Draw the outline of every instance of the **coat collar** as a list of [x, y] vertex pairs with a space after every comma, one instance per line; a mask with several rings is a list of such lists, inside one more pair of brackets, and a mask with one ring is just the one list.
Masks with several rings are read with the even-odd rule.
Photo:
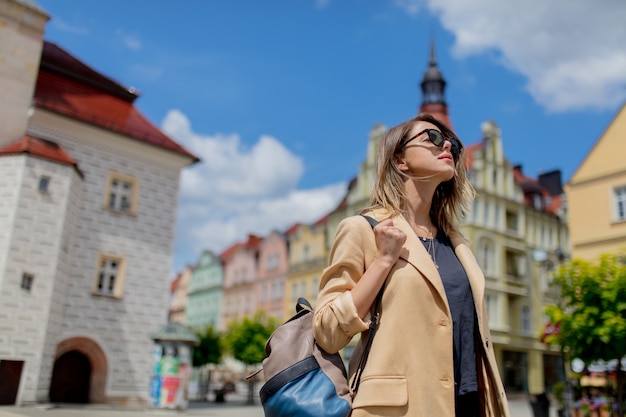
[[[436, 266], [431, 257], [415, 232], [408, 222], [401, 214], [392, 218], [395, 227], [403, 231], [407, 237], [406, 241], [402, 250], [400, 257], [406, 261], [420, 272], [432, 285], [449, 308], [444, 286]], [[476, 261], [474, 256], [465, 239], [459, 232], [453, 232], [449, 237], [457, 257], [465, 270], [469, 280], [472, 291], [477, 313], [479, 317], [479, 323], [482, 322], [483, 311], [481, 307], [484, 301], [485, 279], [482, 271]], [[383, 210], [374, 210], [373, 217], [380, 221], [388, 217]]]

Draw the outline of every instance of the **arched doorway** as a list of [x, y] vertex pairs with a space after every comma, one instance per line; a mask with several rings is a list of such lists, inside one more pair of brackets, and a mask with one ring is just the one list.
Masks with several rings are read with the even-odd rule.
[[[60, 342], [57, 347], [49, 392], [51, 402], [73, 402], [96, 403], [106, 402], [105, 388], [108, 370], [107, 360], [103, 350], [96, 342], [89, 338], [83, 337], [74, 337]], [[80, 391], [77, 385], [79, 380], [84, 382]], [[72, 393], [67, 392], [66, 386], [74, 387]]]
[[88, 357], [77, 351], [71, 351], [63, 354], [56, 360], [53, 369], [50, 390], [50, 401], [54, 403], [89, 403], [89, 394], [91, 374], [91, 365]]

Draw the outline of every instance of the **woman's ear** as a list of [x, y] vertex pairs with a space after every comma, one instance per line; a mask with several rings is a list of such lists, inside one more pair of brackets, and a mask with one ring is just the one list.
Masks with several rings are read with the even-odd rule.
[[402, 157], [398, 155], [394, 159], [396, 160], [394, 161], [397, 167], [400, 171], [405, 172], [409, 170], [409, 168], [405, 161]]

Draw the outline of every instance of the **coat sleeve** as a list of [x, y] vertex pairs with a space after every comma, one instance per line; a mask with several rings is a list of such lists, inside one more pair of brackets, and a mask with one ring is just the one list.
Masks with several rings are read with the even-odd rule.
[[[373, 242], [373, 234], [369, 225], [361, 216], [354, 216], [344, 219], [339, 225], [331, 250], [328, 267], [324, 270], [321, 280], [314, 317], [313, 328], [316, 341], [320, 347], [329, 353], [335, 353], [348, 344], [354, 335], [368, 329], [369, 321], [365, 321], [360, 318], [352, 298], [351, 290], [362, 276], [365, 270], [365, 259], [366, 249], [363, 244], [373, 245], [363, 241], [368, 237]], [[369, 236], [364, 236], [367, 232]]]

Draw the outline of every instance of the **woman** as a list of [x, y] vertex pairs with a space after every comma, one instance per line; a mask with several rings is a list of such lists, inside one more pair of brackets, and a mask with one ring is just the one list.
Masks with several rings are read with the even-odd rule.
[[[380, 288], [385, 285], [378, 327], [353, 405], [352, 417], [373, 416], [458, 417], [505, 417], [510, 414], [496, 363], [484, 308], [484, 277], [469, 247], [455, 227], [455, 223], [474, 197], [474, 191], [466, 176], [463, 146], [451, 130], [428, 114], [422, 114], [389, 130], [379, 145], [377, 176], [371, 198], [371, 206], [362, 213], [380, 221], [373, 231], [363, 216], [351, 216], [340, 222], [330, 256], [330, 265], [323, 273], [314, 320], [314, 334], [319, 345], [328, 352], [337, 352], [350, 342], [353, 336], [367, 331], [373, 303]], [[354, 374], [365, 338], [361, 337], [350, 362], [350, 375]]]

